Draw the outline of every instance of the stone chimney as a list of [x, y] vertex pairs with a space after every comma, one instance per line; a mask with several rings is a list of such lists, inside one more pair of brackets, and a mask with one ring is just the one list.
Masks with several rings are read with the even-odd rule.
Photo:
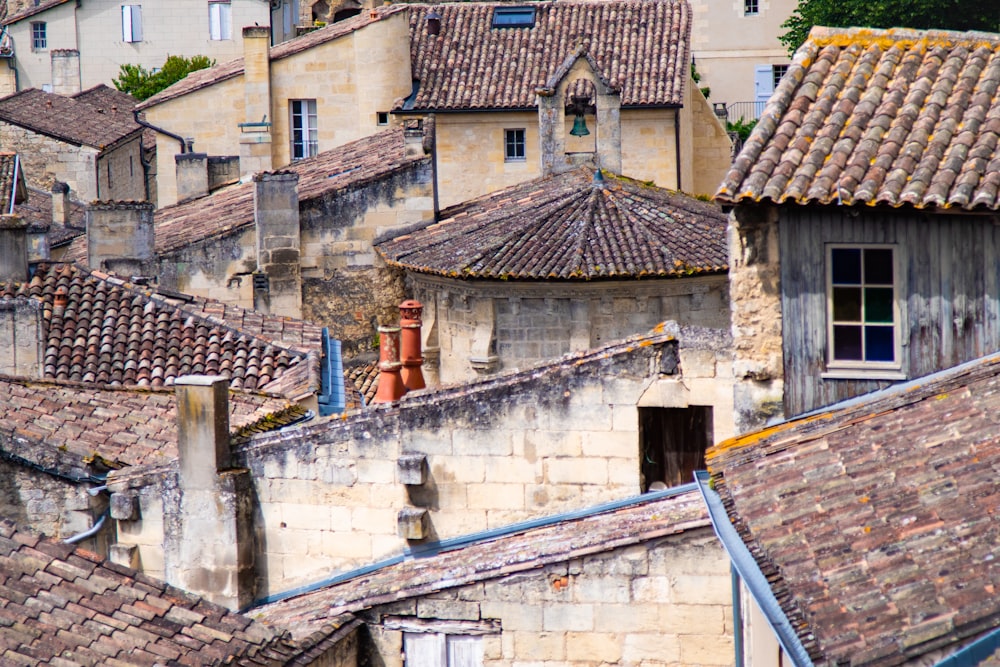
[[423, 121], [419, 119], [409, 119], [405, 121], [404, 130], [404, 154], [406, 158], [415, 157], [422, 157], [425, 155], [424, 142]]
[[0, 215], [0, 282], [25, 282], [28, 278], [28, 224], [17, 215]]
[[208, 155], [204, 153], [187, 152], [182, 154], [175, 154], [176, 170], [176, 182], [178, 203], [201, 197], [209, 194], [209, 187]]
[[52, 92], [64, 96], [70, 96], [81, 92], [81, 74], [80, 51], [73, 49], [56, 49], [51, 52], [51, 70]]
[[0, 300], [0, 373], [15, 376], [41, 379], [44, 355], [42, 319], [42, 306], [40, 301], [31, 298], [17, 297], [18, 298]]
[[245, 608], [255, 597], [255, 579], [252, 511], [252, 480], [249, 470], [231, 468], [228, 395], [229, 380], [219, 376], [184, 376], [176, 379], [179, 471], [177, 479], [179, 511], [174, 534], [166, 541], [165, 552], [167, 580], [179, 587], [201, 595], [232, 610]]
[[[255, 291], [255, 306], [270, 314], [301, 318], [302, 290], [300, 260], [300, 240], [299, 207], [297, 191], [298, 175], [291, 172], [265, 172], [254, 176], [254, 197], [257, 250], [257, 272], [254, 277]], [[266, 289], [266, 298], [257, 298], [262, 289]]]
[[85, 217], [88, 252], [88, 262], [91, 269], [105, 271], [121, 276], [148, 275], [154, 273], [152, 264], [155, 257], [155, 243], [153, 219], [155, 206], [148, 202], [94, 202], [87, 206]]
[[272, 167], [270, 122], [272, 118], [271, 101], [269, 59], [270, 29], [265, 26], [250, 26], [243, 28], [244, 62], [244, 90], [245, 122], [240, 124], [241, 133], [240, 144], [240, 166], [241, 176], [245, 178], [261, 171], [270, 171]]
[[28, 226], [27, 235], [28, 259], [29, 266], [41, 262], [45, 262], [51, 260], [51, 250], [49, 240], [50, 225], [47, 223], [33, 223]]
[[65, 225], [69, 223], [71, 214], [70, 201], [69, 195], [70, 189], [67, 183], [56, 181], [52, 184], [51, 195], [52, 223], [60, 225]]

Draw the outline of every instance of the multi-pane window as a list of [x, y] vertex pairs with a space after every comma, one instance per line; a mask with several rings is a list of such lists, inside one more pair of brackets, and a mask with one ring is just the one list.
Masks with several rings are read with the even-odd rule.
[[208, 5], [209, 15], [210, 40], [229, 40], [232, 38], [231, 15], [231, 5], [229, 0], [210, 0]]
[[828, 256], [828, 304], [831, 365], [843, 364], [852, 365], [899, 366], [899, 327], [896, 288], [897, 283], [893, 248], [888, 246], [841, 247], [831, 245]]
[[32, 50], [43, 50], [47, 48], [47, 27], [45, 22], [31, 22], [32, 46]]
[[772, 65], [772, 90], [776, 89], [781, 80], [787, 72], [789, 68], [789, 64], [782, 64], [778, 65]]
[[316, 100], [294, 100], [290, 101], [291, 109], [291, 156], [293, 160], [301, 159], [314, 156], [318, 153], [318, 142], [317, 109]]
[[122, 19], [122, 38], [125, 43], [142, 42], [142, 30], [141, 5], [121, 5]]
[[526, 159], [525, 144], [525, 129], [520, 128], [518, 129], [506, 129], [504, 132], [504, 149], [505, 161], [523, 161]]
[[530, 28], [534, 26], [535, 18], [535, 7], [525, 6], [516, 6], [512, 7], [495, 7], [492, 22], [492, 28]]
[[757, 15], [759, 12], [759, 0], [744, 0], [744, 15], [747, 16]]

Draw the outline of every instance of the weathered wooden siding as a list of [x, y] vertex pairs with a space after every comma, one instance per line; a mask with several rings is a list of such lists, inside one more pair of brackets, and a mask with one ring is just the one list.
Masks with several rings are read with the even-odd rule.
[[826, 370], [827, 344], [825, 246], [830, 243], [896, 243], [897, 265], [903, 267], [901, 288], [902, 372], [909, 378], [916, 378], [1000, 350], [1000, 230], [991, 216], [947, 215], [892, 211], [850, 212], [833, 207], [807, 210], [783, 209], [779, 216], [781, 264], [785, 415], [792, 416], [891, 385], [891, 381], [822, 379], [820, 374]]

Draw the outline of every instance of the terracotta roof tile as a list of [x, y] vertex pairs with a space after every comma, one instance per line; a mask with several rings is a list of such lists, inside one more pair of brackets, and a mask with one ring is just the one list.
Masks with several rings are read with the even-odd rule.
[[33, 6], [30, 6], [21, 11], [7, 17], [0, 24], [4, 25], [8, 25], [45, 11], [51, 8], [68, 2], [70, 0], [42, 0]]
[[[75, 100], [86, 103], [101, 113], [108, 114], [126, 113], [131, 114], [139, 102], [129, 94], [103, 84], [99, 84], [70, 97]], [[143, 147], [149, 150], [156, 148], [156, 134], [154, 130], [143, 128]], [[142, 128], [138, 123], [134, 123], [137, 128]]]
[[728, 267], [726, 236], [727, 218], [717, 206], [682, 194], [608, 175], [598, 184], [592, 171], [581, 169], [529, 181], [441, 211], [438, 222], [375, 246], [387, 263], [414, 271], [461, 278], [585, 280], [607, 278], [681, 277], [693, 274], [725, 272]]
[[[535, 10], [534, 26], [529, 28], [492, 28], [494, 10], [501, 4], [469, 2], [411, 6], [411, 65], [414, 79], [419, 81], [417, 96], [403, 107], [416, 110], [455, 109], [510, 109], [535, 108], [537, 88], [544, 87], [559, 67], [582, 45], [607, 81], [620, 92], [623, 106], [660, 106], [681, 104], [689, 70], [690, 8], [686, 0], [569, 0], [556, 3], [526, 3]], [[442, 17], [439, 35], [429, 35], [425, 29], [425, 16], [432, 9]]]
[[[218, 374], [230, 377], [232, 388], [269, 392], [270, 384], [286, 374], [307, 367], [309, 353], [319, 354], [321, 328], [296, 320], [274, 316], [265, 316], [231, 305], [188, 297], [178, 302], [95, 272], [87, 272], [71, 264], [40, 264], [30, 282], [0, 285], [0, 298], [30, 297], [41, 302], [44, 342], [43, 377], [111, 386], [161, 387], [171, 385], [176, 377], [191, 374]], [[307, 392], [319, 380], [310, 373], [297, 376], [296, 386], [285, 387], [290, 396]], [[64, 292], [68, 303], [63, 307], [54, 306], [57, 292]]]
[[[366, 405], [371, 404], [377, 392], [378, 383], [380, 372], [377, 362], [369, 362], [345, 369], [345, 376], [349, 386], [354, 386]], [[360, 404], [356, 406], [348, 406], [349, 409], [353, 407], [363, 407]]]
[[1000, 205], [1000, 34], [967, 32], [814, 28], [766, 107], [758, 123], [716, 195], [722, 202], [830, 203], [997, 210]]
[[24, 202], [16, 205], [15, 213], [28, 223], [30, 227], [48, 227], [48, 237], [50, 246], [55, 247], [69, 242], [85, 233], [85, 208], [83, 204], [70, 200], [70, 219], [67, 225], [52, 223], [52, 192], [27, 186], [28, 197]]
[[99, 110], [85, 102], [31, 88], [0, 99], [0, 121], [10, 123], [72, 144], [89, 146], [103, 150], [142, 131], [142, 127], [135, 123], [130, 109], [109, 113]]
[[[0, 557], [0, 578], [9, 593], [16, 587], [17, 593], [3, 595], [4, 605], [0, 612], [0, 656], [5, 664], [46, 665], [161, 665], [164, 658], [183, 665], [252, 664], [252, 656], [266, 650], [278, 658], [269, 664], [284, 664], [298, 654], [285, 634], [132, 570], [100, 559], [96, 555], [17, 528], [11, 521], [0, 519], [0, 531], [7, 546]], [[84, 559], [93, 565], [83, 573], [73, 563]]]
[[714, 484], [733, 523], [769, 581], [778, 600], [815, 664], [903, 664], [932, 649], [952, 650], [1000, 622], [1000, 599], [991, 592], [1000, 587], [1000, 568], [994, 555], [1000, 539], [1000, 497], [995, 482], [1000, 450], [997, 416], [1000, 411], [1000, 357], [994, 356], [855, 400], [834, 409], [730, 440], [712, 448], [706, 456]]
[[545, 565], [582, 557], [709, 525], [708, 516], [697, 492], [689, 492], [678, 496], [641, 501], [632, 505], [580, 518], [559, 521], [540, 527], [530, 528], [423, 557], [410, 558], [352, 579], [281, 601], [258, 607], [252, 611], [253, 616], [270, 625], [288, 629], [297, 640], [309, 636], [347, 613], [394, 601], [420, 596], [455, 587], [539, 568]]
[[[405, 157], [402, 128], [394, 128], [322, 153], [315, 157], [294, 162], [283, 170], [299, 174], [298, 192], [300, 204], [349, 188], [357, 187], [421, 160], [430, 159], [423, 156]], [[254, 183], [243, 183], [222, 188], [204, 197], [157, 210], [154, 215], [156, 253], [169, 253], [199, 241], [224, 235], [254, 224]], [[67, 261], [86, 261], [86, 238], [80, 238], [69, 247], [63, 257]]]

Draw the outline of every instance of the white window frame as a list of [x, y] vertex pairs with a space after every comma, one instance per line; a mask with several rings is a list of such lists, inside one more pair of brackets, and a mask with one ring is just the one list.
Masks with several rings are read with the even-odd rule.
[[404, 667], [482, 667], [484, 659], [484, 649], [482, 636], [464, 635], [445, 633], [403, 632]]
[[755, 16], [759, 15], [760, 11], [760, 0], [744, 0], [744, 7], [743, 16]]
[[318, 152], [318, 125], [317, 104], [315, 99], [302, 99], [300, 100], [289, 100], [289, 116], [290, 154], [291, 160], [297, 160], [315, 156]]
[[47, 39], [47, 23], [43, 21], [31, 22], [32, 50], [36, 51], [48, 50]]
[[232, 23], [231, 4], [230, 0], [209, 0], [208, 4], [209, 16], [209, 24], [210, 40], [215, 41], [232, 40]]
[[121, 5], [122, 23], [122, 40], [126, 43], [135, 43], [143, 41], [141, 11], [141, 5]]
[[[900, 247], [896, 244], [828, 243], [825, 249], [825, 268], [827, 339], [827, 371], [821, 374], [824, 379], [875, 379], [898, 380], [907, 378], [902, 371], [904, 342], [903, 337], [904, 316], [901, 297], [902, 291], [902, 260]], [[893, 271], [892, 296], [893, 361], [876, 361], [841, 359], [835, 358], [834, 339], [834, 324], [860, 327], [862, 331], [862, 350], [864, 350], [864, 333], [865, 319], [863, 299], [861, 321], [835, 322], [834, 314], [833, 252], [838, 249], [859, 250], [862, 254], [862, 281], [858, 286], [862, 291], [862, 300], [865, 286], [888, 287], [884, 284], [867, 282], [864, 273], [864, 251], [869, 249], [890, 250], [892, 254]]]
[[[504, 131], [504, 162], [526, 162], [526, 142], [527, 134], [525, 128], [506, 128]], [[521, 133], [519, 139], [516, 133]]]

